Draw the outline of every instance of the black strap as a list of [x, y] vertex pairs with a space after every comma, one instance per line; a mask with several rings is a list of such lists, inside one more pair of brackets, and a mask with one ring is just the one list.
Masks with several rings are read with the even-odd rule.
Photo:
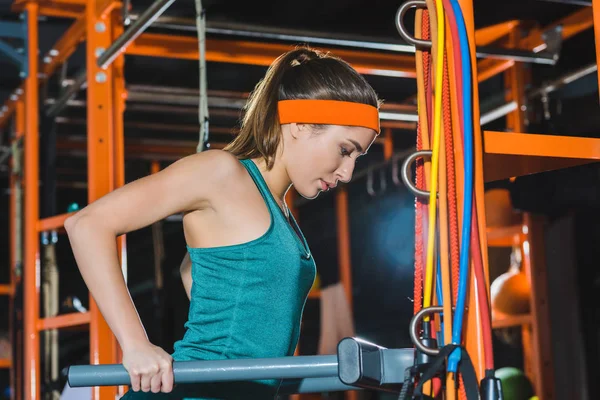
[[[431, 363], [423, 363], [421, 364], [417, 364], [407, 368], [405, 371], [404, 381], [398, 400], [429, 400], [427, 399], [435, 400], [431, 397], [421, 393], [420, 395], [415, 397], [413, 394], [414, 385], [416, 378], [426, 371], [431, 367]], [[439, 372], [443, 372], [443, 368], [439, 368]]]
[[459, 364], [458, 371], [462, 374], [464, 382], [467, 400], [479, 400], [479, 392], [477, 378], [475, 372], [474, 367], [466, 349], [458, 345], [450, 344], [441, 348], [439, 353], [429, 365], [420, 378], [420, 380], [414, 391], [414, 396], [422, 396], [422, 387], [424, 383], [434, 378], [443, 367], [447, 357], [455, 350], [458, 349], [461, 351], [461, 360]]

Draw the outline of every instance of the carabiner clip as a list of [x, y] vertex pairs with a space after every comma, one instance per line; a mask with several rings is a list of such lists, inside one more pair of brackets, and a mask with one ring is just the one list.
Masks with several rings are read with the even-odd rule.
[[[416, 197], [429, 198], [431, 192], [424, 190], [418, 189], [412, 182], [410, 176], [411, 175], [410, 171], [412, 163], [418, 158], [427, 156], [430, 157], [432, 156], [432, 150], [422, 150], [414, 153], [407, 157], [403, 163], [402, 170], [401, 170], [403, 182], [409, 191], [415, 195]], [[436, 197], [438, 197], [440, 193], [436, 193]]]
[[443, 306], [430, 306], [432, 307], [423, 308], [414, 315], [410, 322], [409, 329], [409, 334], [412, 341], [415, 347], [423, 353], [431, 356], [435, 356], [439, 354], [440, 350], [438, 348], [434, 348], [428, 347], [423, 344], [419, 338], [418, 328], [419, 324], [425, 315], [443, 312]]
[[403, 20], [406, 13], [410, 8], [419, 8], [426, 9], [428, 4], [423, 0], [409, 0], [401, 5], [398, 10], [396, 14], [396, 26], [399, 33], [402, 38], [408, 43], [413, 45], [417, 48], [426, 49], [431, 49], [433, 43], [429, 40], [417, 39], [410, 35], [406, 29], [403, 24]]

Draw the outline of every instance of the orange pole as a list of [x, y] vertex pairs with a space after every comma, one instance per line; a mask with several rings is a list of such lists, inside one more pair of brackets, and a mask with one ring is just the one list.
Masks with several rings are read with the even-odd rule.
[[[505, 74], [505, 86], [507, 90], [506, 99], [509, 101], [514, 101], [517, 103], [517, 107], [514, 111], [507, 115], [507, 128], [513, 132], [524, 132], [524, 122], [522, 106], [525, 94], [524, 89], [524, 64], [516, 62]], [[509, 48], [516, 48], [519, 40], [520, 29], [517, 27], [509, 33]]]
[[155, 174], [157, 173], [161, 170], [160, 165], [161, 164], [157, 161], [152, 161], [151, 164], [151, 174]]
[[[117, 57], [113, 63], [113, 102], [115, 111], [114, 126], [114, 178], [115, 188], [124, 186], [125, 182], [125, 153], [124, 130], [124, 115], [126, 104], [127, 92], [125, 87], [124, 70], [125, 58], [123, 53]], [[126, 235], [122, 235], [117, 238], [117, 248], [120, 255], [121, 269], [126, 282], [128, 274]], [[123, 27], [119, 22], [119, 9], [112, 10], [113, 40], [114, 40], [123, 33]], [[122, 352], [120, 346], [115, 345], [115, 357], [118, 362], [122, 362]], [[127, 386], [121, 386], [117, 389], [119, 396], [123, 396], [128, 389]]]
[[385, 128], [384, 131], [384, 140], [383, 144], [384, 152], [384, 160], [388, 160], [392, 157], [393, 153], [393, 140], [392, 129], [390, 128]]
[[[344, 288], [351, 313], [353, 309], [351, 255], [350, 234], [348, 216], [348, 195], [346, 187], [341, 187], [336, 193], [337, 238], [337, 242], [339, 270], [339, 277]], [[346, 391], [346, 398], [352, 400], [356, 399], [357, 395], [356, 391]]]
[[[459, 0], [464, 17], [470, 47], [471, 65], [472, 65], [473, 109], [474, 159], [474, 188], [476, 196], [475, 204], [478, 217], [479, 232], [486, 233], [486, 228], [484, 201], [484, 189], [482, 147], [482, 134], [479, 122], [480, 118], [477, 67], [475, 52], [475, 36], [473, 6], [473, 0]], [[479, 380], [484, 377], [485, 369], [483, 353], [483, 341], [481, 323], [479, 319], [479, 308], [474, 274], [470, 274], [469, 283], [468, 309], [467, 313], [465, 341], [467, 350], [472, 360]], [[486, 282], [486, 286], [489, 292], [487, 241], [485, 235], [481, 235], [480, 244]]]
[[[87, 78], [87, 121], [88, 171], [88, 203], [93, 202], [116, 188], [115, 153], [115, 122], [118, 118], [115, 105], [114, 88], [115, 65], [111, 65], [105, 69], [99, 68], [96, 63], [98, 53], [100, 49], [107, 49], [112, 41], [113, 29], [113, 21], [111, 15], [106, 13], [105, 2], [101, 0], [89, 0], [86, 9], [86, 29], [87, 33], [86, 50]], [[90, 364], [112, 364], [117, 363], [117, 341], [90, 294], [89, 300], [90, 306]], [[92, 391], [92, 400], [100, 400], [116, 399], [117, 387], [94, 387]]]
[[348, 196], [346, 187], [341, 187], [336, 193], [337, 234], [339, 266], [340, 279], [344, 287], [347, 299], [350, 305], [350, 309], [352, 310], [352, 302], [353, 298], [352, 293], [351, 256], [350, 239], [348, 216]]
[[27, 49], [29, 66], [28, 75], [25, 82], [25, 113], [26, 117], [25, 146], [25, 204], [24, 245], [25, 249], [24, 258], [24, 289], [24, 377], [24, 398], [28, 400], [38, 400], [41, 394], [40, 382], [39, 338], [36, 327], [39, 316], [40, 273], [39, 246], [37, 227], [39, 216], [39, 163], [38, 96], [38, 3], [29, 2], [26, 6], [27, 15], [28, 43]]

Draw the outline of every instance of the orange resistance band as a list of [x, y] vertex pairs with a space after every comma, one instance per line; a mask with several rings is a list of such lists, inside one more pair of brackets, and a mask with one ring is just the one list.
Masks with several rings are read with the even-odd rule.
[[356, 126], [368, 128], [374, 130], [378, 135], [380, 132], [379, 113], [377, 108], [366, 104], [333, 100], [323, 100], [300, 99], [296, 100], [283, 100], [278, 102], [279, 119], [281, 124], [294, 123], [322, 124], [352, 126]]

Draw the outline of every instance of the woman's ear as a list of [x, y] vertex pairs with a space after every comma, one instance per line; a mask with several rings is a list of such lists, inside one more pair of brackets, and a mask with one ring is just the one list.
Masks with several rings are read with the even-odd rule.
[[294, 139], [298, 139], [300, 135], [306, 132], [309, 128], [307, 124], [299, 123], [290, 123], [290, 134]]

